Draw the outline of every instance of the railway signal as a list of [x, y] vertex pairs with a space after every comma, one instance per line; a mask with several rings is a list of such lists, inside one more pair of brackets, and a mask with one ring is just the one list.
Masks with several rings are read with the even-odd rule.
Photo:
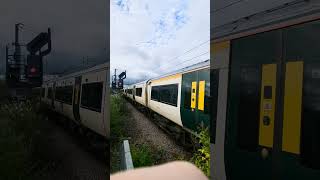
[[118, 77], [119, 77], [118, 84], [118, 89], [123, 89], [123, 81], [126, 77], [126, 71], [122, 72]]
[[[19, 40], [19, 31], [23, 26], [22, 22], [15, 25], [15, 42], [11, 44], [14, 48], [14, 53], [10, 52], [9, 44], [6, 47], [6, 82], [10, 90], [11, 96], [16, 98], [21, 97], [27, 97], [29, 94], [31, 88], [41, 86], [43, 78], [43, 57], [47, 55], [51, 52], [51, 32], [49, 27], [48, 32], [42, 32], [31, 41], [27, 45], [22, 45]], [[21, 47], [25, 46], [28, 52], [26, 62], [24, 59], [26, 55], [22, 53]], [[42, 48], [47, 44], [47, 49], [42, 51]]]

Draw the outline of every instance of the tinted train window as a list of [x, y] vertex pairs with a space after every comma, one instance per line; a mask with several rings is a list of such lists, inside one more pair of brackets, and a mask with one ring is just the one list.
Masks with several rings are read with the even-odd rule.
[[50, 86], [48, 89], [47, 98], [51, 99], [52, 97], [52, 88]]
[[191, 83], [185, 83], [184, 94], [184, 108], [187, 109], [191, 109], [190, 103], [191, 105]]
[[[210, 87], [210, 81], [205, 81], [205, 92], [204, 107], [204, 112], [205, 114], [209, 114], [210, 112], [211, 102]], [[214, 84], [213, 87], [214, 85], [213, 89], [214, 88], [213, 90], [218, 90], [218, 84]], [[215, 79], [215, 83], [218, 83], [218, 79]], [[215, 76], [218, 76], [218, 72], [217, 74]], [[217, 96], [216, 99], [217, 101]], [[219, 77], [215, 77], [217, 78]], [[214, 91], [213, 93], [215, 93]]]
[[159, 101], [159, 86], [153, 86], [151, 90], [151, 100]]
[[43, 97], [44, 99], [45, 95], [45, 88], [42, 88], [41, 91], [41, 97]]
[[320, 169], [320, 153], [319, 155], [320, 149], [320, 123], [319, 119], [320, 115], [320, 63], [315, 63], [313, 64], [306, 64], [304, 68], [303, 102], [302, 109], [302, 117], [301, 121], [302, 125], [301, 138], [301, 153], [302, 161], [306, 166], [318, 169]]
[[[209, 84], [207, 83], [209, 87], [208, 88], [210, 88], [210, 84], [211, 84], [212, 91], [211, 92], [212, 93], [210, 98], [206, 97], [208, 96], [206, 95], [205, 100], [205, 112], [208, 112], [208, 107], [211, 108], [210, 121], [211, 134], [211, 138], [210, 139], [212, 143], [215, 143], [216, 131], [216, 121], [217, 115], [218, 101], [218, 97], [219, 79], [219, 70], [217, 69], [213, 69], [215, 70], [211, 70], [210, 77], [210, 81], [212, 82]], [[206, 88], [207, 89], [207, 85]], [[207, 95], [207, 91], [206, 92]], [[210, 94], [210, 92], [208, 93]]]
[[238, 146], [243, 149], [250, 151], [255, 151], [258, 146], [259, 128], [260, 107], [261, 75], [261, 70], [259, 65], [253, 66], [244, 66], [240, 68], [240, 74], [239, 101], [238, 108], [239, 106], [238, 117], [238, 134], [237, 138]]
[[137, 96], [141, 97], [142, 95], [142, 88], [136, 88], [136, 96]]
[[128, 94], [132, 94], [132, 89], [128, 89], [127, 92]]
[[171, 84], [173, 85], [169, 85], [159, 86], [159, 97], [160, 102], [175, 106], [177, 106], [178, 89], [178, 84]]
[[102, 96], [103, 86], [102, 82], [97, 82], [99, 83], [93, 83], [83, 84], [82, 87], [81, 103], [81, 107], [92, 110], [96, 111], [101, 112]]
[[69, 104], [72, 104], [72, 98], [73, 90], [73, 86], [66, 86], [62, 87], [57, 87], [56, 90], [55, 99], [62, 102]]

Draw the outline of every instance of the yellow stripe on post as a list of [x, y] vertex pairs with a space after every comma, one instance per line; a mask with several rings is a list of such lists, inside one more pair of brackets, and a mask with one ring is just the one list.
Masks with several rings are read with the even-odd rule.
[[282, 150], [291, 153], [300, 154], [300, 150], [301, 116], [302, 97], [303, 75], [303, 61], [297, 62], [287, 62], [286, 66], [285, 87], [284, 102], [283, 133], [282, 140]]
[[263, 65], [262, 66], [262, 79], [261, 94], [260, 115], [259, 136], [259, 145], [266, 147], [273, 147], [274, 122], [275, 103], [276, 91], [276, 77], [277, 65], [275, 64], [265, 64]]
[[195, 80], [193, 83], [192, 81], [191, 94], [191, 107], [193, 110], [196, 106], [196, 101], [197, 87], [197, 83]]
[[199, 87], [198, 102], [198, 109], [204, 111], [204, 107], [205, 91], [205, 81], [200, 81], [199, 83]]

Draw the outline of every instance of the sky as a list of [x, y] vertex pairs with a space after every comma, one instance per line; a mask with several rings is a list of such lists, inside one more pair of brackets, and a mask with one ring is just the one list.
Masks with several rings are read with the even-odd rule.
[[129, 84], [168, 73], [196, 63], [209, 59], [210, 37], [210, 0], [152, 0], [111, 0], [110, 10], [111, 14], [110, 25], [110, 49], [111, 75], [113, 75], [115, 67], [119, 73], [125, 70], [127, 71], [127, 78], [124, 84]]
[[76, 68], [83, 66], [83, 58], [89, 56], [89, 65], [106, 62], [108, 60], [107, 55], [107, 36], [109, 28], [107, 28], [107, 20], [109, 13], [107, 15], [107, 1], [99, 0], [94, 1], [84, 0], [29, 0], [25, 1], [17, 0], [2, 0], [0, 8], [0, 74], [3, 74], [5, 70], [5, 45], [14, 41], [14, 24], [22, 22], [25, 25], [21, 31], [22, 41], [25, 44], [34, 38], [39, 32], [46, 32], [49, 26], [52, 32], [52, 52], [44, 58], [45, 65], [44, 70], [48, 73], [58, 73], [71, 71]]

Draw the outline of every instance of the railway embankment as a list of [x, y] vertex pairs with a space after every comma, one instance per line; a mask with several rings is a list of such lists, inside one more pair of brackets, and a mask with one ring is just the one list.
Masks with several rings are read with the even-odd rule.
[[2, 99], [0, 107], [0, 125], [1, 129], [0, 134], [0, 179], [35, 179], [45, 173], [54, 164], [51, 158], [44, 153], [43, 149], [48, 141], [47, 137], [48, 127], [43, 123], [42, 118], [36, 111], [36, 108], [33, 103], [29, 102], [14, 103]]
[[[41, 109], [37, 101], [18, 102], [11, 102], [4, 96], [0, 98], [0, 125], [1, 129], [0, 134], [0, 179], [24, 179], [29, 180], [39, 179], [43, 180], [64, 179], [82, 179], [86, 180], [107, 179], [109, 175], [108, 169], [108, 163], [106, 159], [100, 159], [93, 153], [88, 150], [83, 138], [60, 125], [55, 122], [60, 117], [50, 116], [50, 121], [47, 116]], [[0, 92], [6, 92], [5, 88], [0, 88]]]
[[134, 167], [150, 166], [176, 160], [188, 160], [191, 158], [192, 154], [179, 145], [155, 124], [118, 94], [111, 96], [111, 136], [112, 140], [111, 145], [111, 172], [116, 172], [120, 170], [119, 163], [120, 165], [120, 150], [121, 142], [125, 139], [129, 140], [133, 163]]

